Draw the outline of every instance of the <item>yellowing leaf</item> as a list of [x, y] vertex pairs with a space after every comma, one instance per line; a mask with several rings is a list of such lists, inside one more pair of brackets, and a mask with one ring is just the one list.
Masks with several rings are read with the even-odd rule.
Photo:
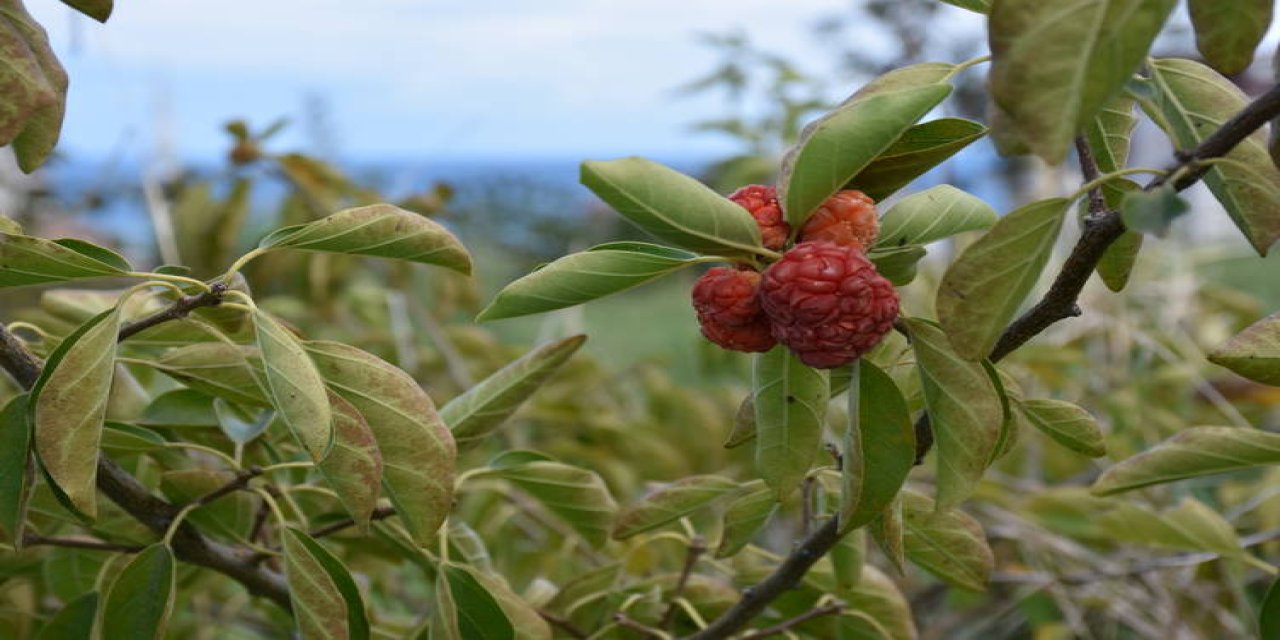
[[262, 240], [260, 246], [267, 249], [289, 248], [313, 251], [373, 256], [436, 265], [467, 274], [471, 271], [471, 257], [456, 237], [443, 226], [424, 216], [387, 204], [375, 204], [343, 210], [311, 223], [279, 229]]
[[1267, 465], [1280, 464], [1280, 434], [1245, 428], [1205, 426], [1189, 428], [1144, 452], [1125, 460], [1106, 470], [1093, 485], [1092, 492], [1098, 495], [1108, 495], [1146, 486], [1176, 481], [1182, 479]]
[[936, 306], [939, 320], [956, 352], [968, 360], [979, 360], [988, 356], [1004, 329], [1014, 317], [1023, 301], [1034, 285], [1050, 256], [1069, 203], [1066, 198], [1053, 198], [1025, 205], [1002, 218], [983, 236], [967, 248], [948, 269], [937, 291]]
[[43, 468], [54, 485], [80, 513], [91, 519], [96, 517], [96, 482], [99, 447], [114, 370], [118, 332], [121, 321], [119, 311], [114, 309], [94, 317], [62, 341], [47, 361], [41, 376], [32, 389], [29, 405], [34, 433], [35, 448]]
[[992, 4], [989, 22], [989, 38], [993, 59], [989, 80], [992, 96], [1012, 120], [1021, 137], [1037, 155], [1053, 165], [1062, 162], [1073, 140], [1109, 99], [1116, 95], [1137, 69], [1176, 3], [1172, 0], [1002, 0]]
[[314, 461], [319, 462], [325, 458], [333, 441], [333, 421], [324, 381], [299, 340], [269, 315], [255, 308], [253, 315], [258, 347], [261, 352], [267, 385], [272, 402], [283, 421]]
[[327, 456], [316, 467], [334, 490], [343, 506], [352, 517], [360, 531], [367, 531], [370, 519], [378, 498], [383, 469], [382, 459], [372, 430], [361, 413], [351, 403], [331, 391], [328, 396], [333, 420], [334, 443]]
[[371, 354], [341, 343], [318, 341], [307, 343], [308, 353], [330, 388], [359, 411], [374, 434], [383, 462], [383, 489], [396, 508], [397, 513], [417, 544], [425, 546], [436, 544], [435, 532], [443, 522], [452, 506], [456, 448], [450, 432], [438, 415], [431, 399], [408, 374]]
[[1209, 361], [1227, 368], [1240, 375], [1255, 381], [1280, 387], [1280, 311], [1256, 322], [1212, 351], [1208, 357]]
[[699, 509], [720, 498], [738, 490], [738, 483], [722, 476], [709, 475], [687, 477], [663, 486], [649, 493], [636, 503], [628, 506], [619, 513], [614, 525], [613, 538], [621, 540], [663, 526]]

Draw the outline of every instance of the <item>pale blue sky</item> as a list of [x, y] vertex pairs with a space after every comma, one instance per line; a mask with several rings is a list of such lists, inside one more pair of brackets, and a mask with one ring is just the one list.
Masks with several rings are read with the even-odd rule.
[[[817, 72], [830, 67], [833, 58], [814, 41], [810, 28], [816, 17], [849, 10], [850, 0], [498, 0], [225, 0], [211, 4], [168, 0], [122, 0], [106, 26], [81, 18], [54, 0], [29, 0], [28, 7], [47, 28], [72, 80], [62, 149], [95, 156], [119, 148], [142, 158], [156, 150], [159, 131], [179, 156], [208, 157], [225, 149], [220, 123], [241, 115], [260, 125], [282, 115], [298, 115], [308, 91], [327, 98], [340, 152], [350, 158], [459, 155], [577, 156], [629, 153], [670, 156], [721, 153], [731, 147], [715, 136], [689, 134], [687, 122], [721, 113], [718, 99], [676, 99], [671, 89], [712, 68], [716, 55], [695, 41], [695, 33], [741, 27], [757, 42]], [[295, 123], [283, 146], [300, 143], [303, 128]]]

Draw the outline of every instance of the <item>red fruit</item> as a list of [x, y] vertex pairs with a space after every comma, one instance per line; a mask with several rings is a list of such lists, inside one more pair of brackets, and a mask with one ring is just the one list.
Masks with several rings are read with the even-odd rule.
[[819, 241], [829, 241], [844, 246], [853, 246], [863, 250], [869, 249], [874, 241], [878, 231], [878, 218], [874, 200], [857, 190], [847, 190], [838, 192], [823, 203], [810, 217], [802, 228], [798, 238], [798, 242]]
[[763, 246], [771, 250], [779, 250], [784, 246], [791, 230], [783, 218], [782, 210], [778, 202], [775, 187], [762, 185], [749, 185], [738, 189], [728, 198], [743, 207], [752, 215], [761, 230]]
[[761, 277], [760, 273], [721, 267], [711, 269], [695, 283], [692, 292], [693, 303], [703, 335], [716, 344], [726, 349], [745, 352], [767, 352], [776, 344], [767, 319], [762, 311], [756, 294]]
[[850, 363], [873, 348], [891, 328], [899, 310], [899, 298], [892, 284], [877, 273], [871, 262], [857, 248], [822, 241], [801, 243], [787, 252], [763, 273], [759, 290], [760, 304], [772, 325], [773, 335], [796, 354], [803, 363], [816, 368], [836, 368]]

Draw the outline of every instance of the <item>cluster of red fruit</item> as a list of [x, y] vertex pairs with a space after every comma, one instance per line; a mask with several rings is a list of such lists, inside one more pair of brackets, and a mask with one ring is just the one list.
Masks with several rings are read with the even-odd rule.
[[[765, 352], [782, 342], [806, 365], [818, 368], [834, 368], [849, 364], [874, 347], [891, 328], [900, 306], [894, 286], [879, 274], [863, 253], [873, 243], [879, 227], [874, 201], [858, 190], [838, 192], [819, 207], [797, 234], [796, 244], [760, 273], [748, 266], [712, 268], [697, 281], [691, 294], [703, 335], [725, 349], [747, 352]], [[749, 211], [760, 227], [765, 248], [782, 251], [792, 231], [784, 220], [774, 187], [750, 184], [728, 197]]]

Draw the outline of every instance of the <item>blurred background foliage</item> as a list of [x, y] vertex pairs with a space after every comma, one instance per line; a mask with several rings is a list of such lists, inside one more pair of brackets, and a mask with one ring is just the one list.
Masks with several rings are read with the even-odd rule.
[[[724, 448], [749, 377], [745, 358], [713, 348], [699, 337], [687, 296], [690, 273], [588, 306], [538, 317], [477, 326], [470, 320], [495, 289], [531, 266], [606, 238], [637, 234], [579, 189], [492, 169], [464, 185], [428, 181], [389, 195], [385, 178], [349, 170], [322, 156], [276, 150], [271, 136], [290, 123], [227, 123], [228, 151], [224, 165], [127, 183], [109, 162], [79, 190], [61, 194], [39, 176], [25, 181], [5, 173], [3, 211], [39, 236], [75, 235], [113, 244], [109, 225], [91, 224], [97, 212], [122, 204], [149, 213], [155, 230], [153, 247], [131, 247], [141, 262], [186, 264], [200, 277], [217, 273], [269, 228], [313, 220], [345, 207], [389, 200], [453, 227], [477, 257], [478, 277], [335, 255], [281, 253], [252, 262], [244, 277], [260, 303], [312, 338], [340, 340], [377, 354], [414, 375], [440, 405], [538, 344], [581, 332], [589, 343], [495, 438], [464, 456], [460, 469], [477, 468], [498, 451], [529, 448], [599, 473], [618, 503], [629, 503], [656, 483], [697, 474], [748, 475], [750, 451]], [[1193, 425], [1247, 425], [1280, 431], [1280, 390], [1246, 381], [1206, 362], [1204, 352], [1280, 306], [1280, 255], [1259, 260], [1235, 237], [1204, 243], [1203, 220], [1216, 216], [1200, 198], [1197, 211], [1166, 240], [1146, 243], [1126, 293], [1116, 296], [1093, 282], [1081, 302], [1084, 315], [1055, 327], [1000, 366], [1028, 397], [1064, 398], [1090, 410], [1107, 434], [1108, 459], [1091, 460], [1026, 429], [964, 509], [984, 524], [998, 558], [993, 583], [985, 594], [951, 588], [913, 567], [897, 582], [921, 638], [1246, 638], [1263, 584], [1246, 581], [1238, 564], [1115, 541], [1095, 520], [1101, 504], [1120, 499], [1091, 497], [1086, 489], [1101, 469]], [[703, 167], [702, 177], [723, 193], [752, 182], [770, 182], [780, 157], [807, 121], [830, 106], [831, 87], [852, 88], [886, 69], [932, 59], [959, 60], [974, 56], [984, 43], [935, 26], [947, 14], [932, 0], [868, 0], [841, 14], [824, 17], [814, 28], [842, 69], [840, 76], [810, 74], [735, 32], [701, 36], [721, 56], [718, 65], [676, 87], [672, 99], [705, 92], [724, 97], [724, 117], [690, 124], [698, 134], [730, 136], [741, 151]], [[632, 537], [610, 555], [586, 546], [527, 495], [497, 479], [467, 483], [448, 537], [457, 553], [538, 605], [588, 629], [625, 601], [636, 620], [655, 621], [695, 538], [714, 546], [722, 527], [718, 513], [698, 512], [673, 530]], [[1221, 475], [1138, 491], [1138, 502], [1168, 508], [1189, 495], [1223, 513], [1238, 531], [1260, 537], [1266, 555], [1280, 553], [1280, 470]], [[1, 561], [1, 607], [45, 611], [91, 587], [109, 554], [89, 550], [45, 548]], [[390, 626], [407, 632], [418, 622], [431, 591], [422, 567], [403, 564], [393, 535], [333, 537], [362, 551], [347, 557], [355, 574], [383, 577], [365, 587]], [[727, 560], [707, 560], [684, 595], [707, 619], [733, 602], [732, 589], [758, 579], [801, 533], [803, 508], [789, 502], [756, 548]], [[954, 182], [1007, 203], [1079, 178], [1020, 158], [1003, 159], [978, 146], [922, 180]], [[37, 345], [51, 344], [105, 304], [90, 291], [25, 289], [0, 292], [5, 318]], [[257, 637], [265, 631], [241, 591], [213, 581], [208, 588], [182, 588], [172, 633], [191, 638]], [[118, 393], [117, 416], [153, 414], [169, 383], [148, 369], [129, 367], [136, 390]], [[932, 316], [929, 297], [954, 246], [933, 246], [916, 282], [903, 290], [905, 308], [916, 315]], [[831, 567], [824, 562], [802, 587], [778, 602], [779, 617], [806, 611], [832, 586]], [[969, 74], [951, 104], [952, 116], [983, 120], [985, 111], [980, 74]], [[870, 48], [844, 37], [850, 21], [881, 22], [889, 44]], [[835, 618], [799, 627], [814, 637], [866, 637]], [[246, 505], [233, 503], [214, 519], [239, 527], [254, 517]], [[885, 581], [895, 570], [873, 551], [863, 581]], [[1161, 43], [1165, 53], [1193, 55], [1186, 33]], [[888, 365], [905, 355], [892, 339], [875, 356]], [[0, 610], [0, 636], [21, 636], [13, 621]], [[932, 466], [914, 471], [912, 484], [927, 490]], [[1247, 89], [1259, 85], [1257, 66], [1237, 80]], [[1163, 158], [1167, 148], [1135, 149], [1138, 158]], [[177, 426], [190, 441], [200, 442], [199, 427]], [[36, 582], [4, 579], [41, 573]], [[200, 579], [185, 566], [178, 579]]]

